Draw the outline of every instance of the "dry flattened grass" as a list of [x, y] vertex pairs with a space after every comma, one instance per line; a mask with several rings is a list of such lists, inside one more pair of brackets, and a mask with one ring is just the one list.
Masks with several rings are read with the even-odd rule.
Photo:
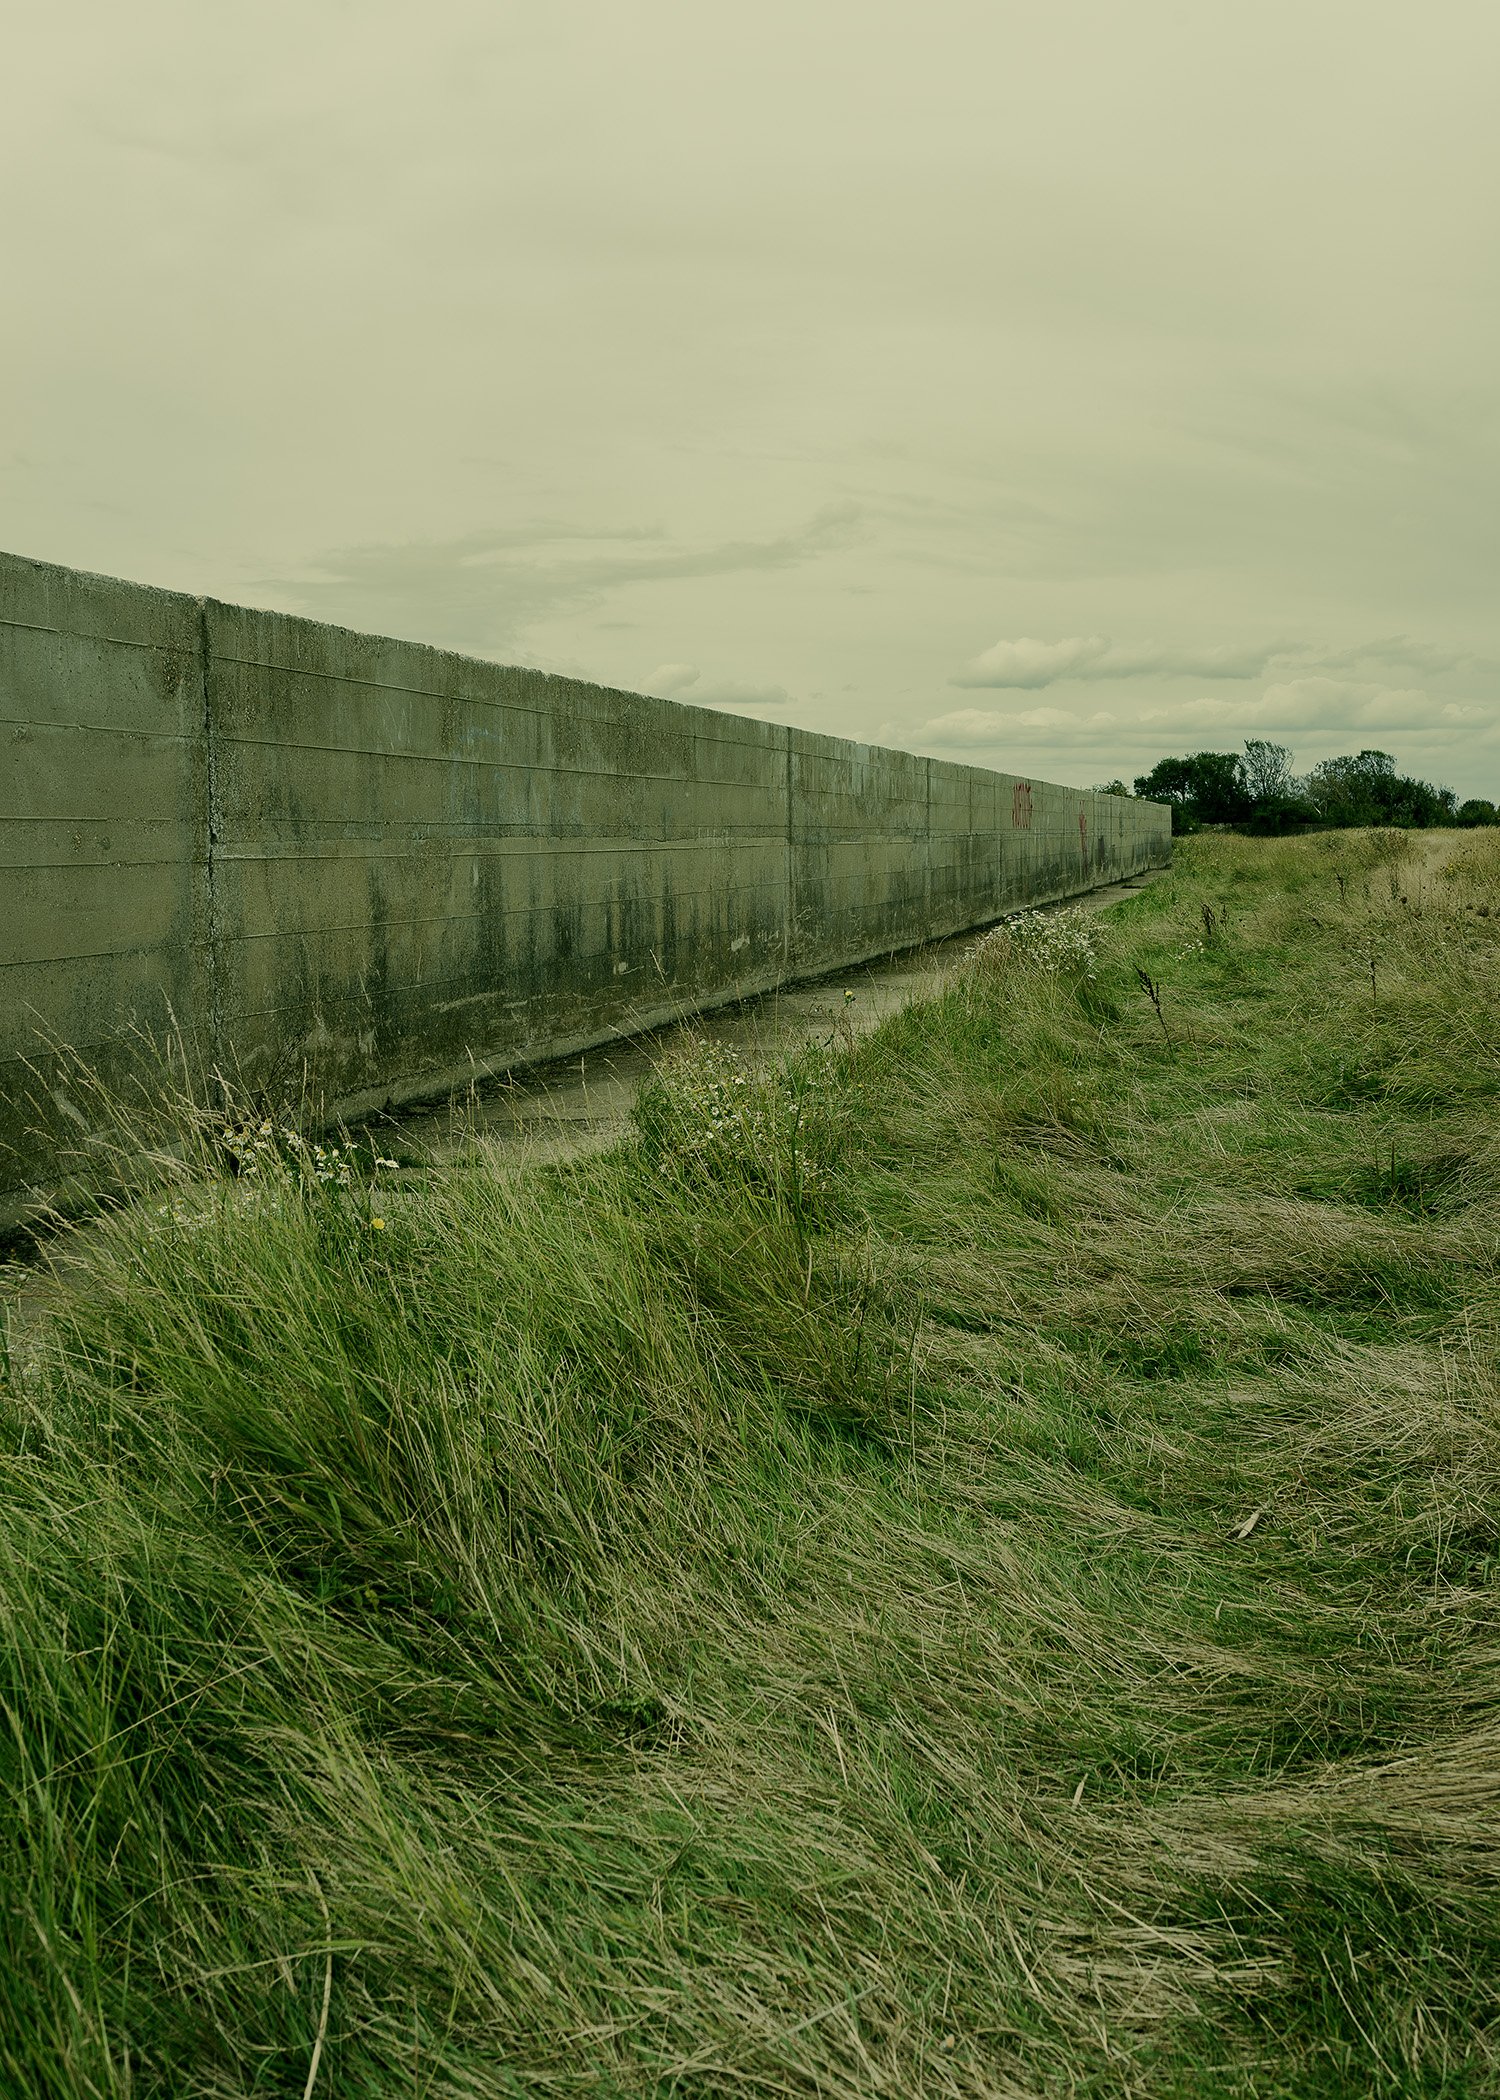
[[355, 2093], [1454, 2093], [1494, 2087], [1498, 1976], [1496, 1252], [1484, 1206], [1496, 1129], [1476, 1067], [1496, 953], [1474, 871], [1441, 879], [1407, 840], [1197, 841], [1174, 875], [1114, 918], [1091, 975], [1015, 954], [761, 1096], [730, 1144], [692, 1124], [712, 1086], [656, 1102], [640, 1146], [532, 1178], [487, 1163], [421, 1186], [271, 1180], [252, 1204], [214, 1177], [212, 1124], [159, 1157], [193, 1204], [126, 1211], [79, 1243], [65, 1316], [10, 1382], [0, 1603], [8, 1873], [0, 2059], [16, 2092], [301, 2092], [316, 2047], [326, 2089]]

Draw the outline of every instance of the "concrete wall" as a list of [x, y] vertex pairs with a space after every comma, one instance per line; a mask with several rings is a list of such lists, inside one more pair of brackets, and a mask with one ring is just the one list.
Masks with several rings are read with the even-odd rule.
[[694, 1009], [880, 954], [1165, 862], [1170, 850], [1167, 809], [946, 763], [0, 555], [0, 1222], [22, 1214], [35, 1187], [54, 1184], [89, 1121], [45, 1044], [71, 1045], [111, 1079], [139, 1064], [132, 1027], [159, 1035], [172, 1019], [201, 1059], [272, 1088], [310, 1068], [316, 1085], [344, 1113], [440, 1090], [452, 1080], [566, 1052]]

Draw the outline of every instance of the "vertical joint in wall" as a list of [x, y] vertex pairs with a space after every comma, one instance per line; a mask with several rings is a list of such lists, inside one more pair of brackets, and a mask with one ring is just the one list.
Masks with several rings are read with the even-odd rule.
[[932, 760], [930, 756], [924, 759], [925, 781], [923, 883], [923, 906], [924, 932], [930, 936], [932, 932], [933, 886], [932, 782]]
[[785, 967], [790, 967], [793, 955], [796, 898], [795, 893], [795, 842], [793, 794], [792, 726], [787, 724], [785, 731], [785, 877], [783, 958]]
[[221, 821], [215, 725], [212, 703], [210, 637], [206, 598], [198, 600], [202, 723], [204, 743], [205, 821], [205, 895], [206, 975], [208, 1003], [208, 1051], [212, 1067], [223, 1069], [223, 1007], [222, 987], [223, 947], [219, 917], [217, 856], [221, 833]]

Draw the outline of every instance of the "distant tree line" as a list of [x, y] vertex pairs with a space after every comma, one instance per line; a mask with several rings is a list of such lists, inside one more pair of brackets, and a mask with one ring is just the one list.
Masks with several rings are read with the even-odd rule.
[[[1242, 754], [1202, 751], [1179, 757], [1164, 757], [1133, 783], [1135, 794], [1170, 804], [1174, 832], [1190, 832], [1206, 825], [1233, 825], [1253, 832], [1280, 833], [1315, 827], [1391, 826], [1404, 828], [1492, 825], [1500, 821], [1495, 804], [1477, 797], [1459, 804], [1454, 791], [1398, 772], [1392, 755], [1376, 749], [1324, 760], [1300, 777], [1294, 772], [1292, 752], [1281, 744], [1250, 738]], [[1122, 780], [1105, 784], [1106, 792], [1129, 793]]]

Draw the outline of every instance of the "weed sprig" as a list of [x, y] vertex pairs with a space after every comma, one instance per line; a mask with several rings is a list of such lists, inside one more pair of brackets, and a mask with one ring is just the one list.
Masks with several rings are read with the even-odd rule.
[[1062, 913], [997, 930], [942, 992], [863, 1038], [764, 1070], [707, 1048], [660, 1072], [613, 1153], [520, 1173], [476, 1143], [459, 1171], [418, 1177], [259, 1106], [177, 1104], [140, 1199], [55, 1242], [54, 1314], [0, 1359], [1, 2082], [17, 2095], [496, 2094], [1236, 2095], [1463, 2095], [1500, 2090], [1500, 1301], [1493, 1220], [1500, 1195], [1500, 844], [1355, 834], [1293, 842], [1200, 837], [1108, 926]]

